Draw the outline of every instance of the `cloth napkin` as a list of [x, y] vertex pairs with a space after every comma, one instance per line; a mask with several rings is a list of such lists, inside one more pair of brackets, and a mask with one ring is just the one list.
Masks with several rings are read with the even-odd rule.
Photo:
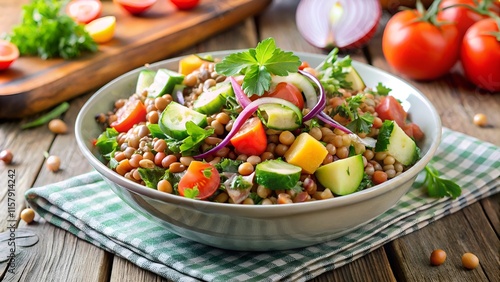
[[50, 185], [30, 189], [25, 196], [31, 206], [49, 222], [107, 251], [122, 257], [143, 268], [175, 281], [276, 281], [280, 280], [306, 281], [328, 271], [342, 266], [376, 249], [390, 241], [422, 228], [430, 223], [459, 210], [481, 199], [500, 192], [500, 149], [494, 145], [445, 128], [443, 132], [442, 142], [432, 162], [433, 166], [446, 178], [455, 180], [462, 188], [462, 195], [454, 200], [449, 198], [437, 199], [426, 196], [425, 190], [421, 185], [424, 176], [420, 174], [413, 188], [392, 208], [369, 223], [345, 236], [325, 243], [303, 248], [283, 251], [261, 252], [240, 252], [217, 249], [185, 239], [167, 231], [160, 225], [141, 216], [126, 204], [113, 193], [97, 172], [92, 172]]

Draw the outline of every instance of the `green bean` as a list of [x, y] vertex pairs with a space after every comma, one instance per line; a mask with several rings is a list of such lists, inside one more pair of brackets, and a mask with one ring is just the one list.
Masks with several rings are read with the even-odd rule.
[[21, 128], [24, 129], [40, 126], [47, 123], [51, 120], [59, 116], [68, 110], [69, 106], [69, 102], [64, 102], [59, 105], [49, 112], [43, 115], [37, 119], [33, 121], [21, 125]]

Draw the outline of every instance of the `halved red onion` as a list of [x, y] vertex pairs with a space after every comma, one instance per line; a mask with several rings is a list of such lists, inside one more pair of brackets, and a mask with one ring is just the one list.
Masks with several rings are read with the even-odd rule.
[[325, 49], [331, 49], [335, 47], [342, 49], [356, 48], [362, 46], [372, 38], [376, 31], [382, 12], [379, 0], [337, 0], [333, 1], [321, 0], [301, 0], [296, 11], [296, 23], [299, 31], [302, 35], [311, 45]]
[[237, 100], [242, 107], [243, 108], [247, 107], [252, 101], [249, 98], [244, 92], [241, 86], [236, 80], [235, 78], [231, 76], [229, 79], [231, 83], [233, 90], [237, 99]]

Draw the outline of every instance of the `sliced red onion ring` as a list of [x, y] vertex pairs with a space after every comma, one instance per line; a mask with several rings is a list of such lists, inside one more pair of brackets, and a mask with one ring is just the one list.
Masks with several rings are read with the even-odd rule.
[[[322, 85], [318, 79], [313, 75], [310, 73], [305, 71], [299, 70], [299, 73], [315, 83], [319, 89], [319, 100], [317, 97], [313, 97], [317, 101], [313, 108], [303, 117], [303, 121], [306, 121], [311, 119], [318, 115], [319, 113], [323, 111], [326, 106], [326, 94]], [[307, 101], [309, 99], [314, 99], [311, 97], [307, 97], [306, 96], [306, 102], [308, 106], [310, 105], [309, 101]]]
[[[251, 116], [255, 113], [260, 105], [267, 104], [278, 104], [283, 105], [283, 99], [270, 97], [265, 97], [256, 100], [247, 105], [239, 115], [234, 122], [231, 130], [222, 141], [213, 148], [201, 154], [194, 156], [194, 158], [198, 159], [202, 159], [207, 157], [225, 147], [229, 143], [231, 138], [236, 134], [246, 121]], [[237, 91], [235, 88], [235, 92]]]
[[235, 78], [231, 76], [229, 79], [233, 88], [237, 100], [242, 107], [243, 108], [245, 108], [252, 102], [244, 92], [241, 86], [236, 80]]

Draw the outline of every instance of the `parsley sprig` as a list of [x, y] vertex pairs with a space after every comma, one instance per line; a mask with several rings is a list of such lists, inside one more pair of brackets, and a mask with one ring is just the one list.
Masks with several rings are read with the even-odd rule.
[[34, 0], [23, 7], [22, 20], [21, 24], [14, 27], [11, 34], [7, 35], [7, 39], [17, 46], [22, 55], [37, 55], [44, 59], [56, 57], [61, 57], [65, 59], [75, 58], [88, 51], [93, 52], [97, 51], [97, 45], [85, 30], [83, 25], [79, 25], [71, 18], [61, 11], [63, 6], [66, 1], [46, 0]]
[[263, 96], [264, 92], [270, 89], [271, 79], [271, 75], [285, 76], [289, 73], [297, 72], [301, 62], [299, 58], [291, 52], [286, 52], [277, 47], [273, 38], [267, 38], [259, 43], [255, 48], [251, 48], [246, 51], [234, 53], [225, 57], [221, 62], [215, 65], [216, 72], [227, 76], [231, 76], [243, 74], [244, 76], [242, 87], [244, 92], [249, 96], [255, 95]]
[[350, 56], [346, 56], [340, 59], [339, 60], [338, 54], [339, 50], [335, 47], [328, 55], [324, 62], [315, 69], [319, 72], [319, 79], [327, 94], [327, 95], [331, 96], [340, 95], [339, 89], [352, 89], [352, 83], [346, 80], [346, 76], [350, 71], [352, 60]]
[[428, 164], [425, 168], [426, 175], [424, 181], [424, 183], [427, 188], [428, 195], [431, 197], [441, 198], [444, 197], [450, 197], [454, 199], [461, 195], [461, 187], [457, 184], [451, 180], [441, 178], [439, 173], [437, 169], [430, 164]]
[[363, 93], [360, 93], [354, 96], [353, 96], [346, 99], [346, 103], [339, 106], [332, 111], [332, 115], [338, 114], [343, 117], [348, 119], [351, 121], [347, 124], [347, 128], [354, 132], [359, 133], [363, 132], [365, 133], [369, 133], [374, 121], [374, 116], [367, 112], [361, 115], [358, 110], [358, 109], [363, 102], [365, 97]]

